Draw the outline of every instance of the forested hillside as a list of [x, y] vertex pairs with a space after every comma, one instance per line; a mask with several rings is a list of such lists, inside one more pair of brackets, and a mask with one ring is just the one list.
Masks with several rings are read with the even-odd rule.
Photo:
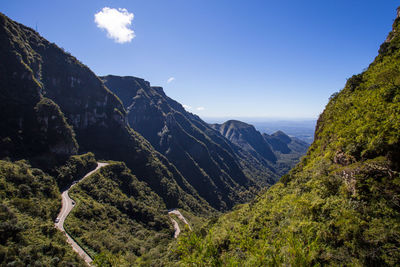
[[[97, 166], [96, 158], [125, 161], [111, 164], [91, 179], [100, 179], [76, 188], [77, 208], [68, 218], [66, 228], [94, 258], [109, 257], [147, 264], [150, 258], [160, 260], [173, 236], [172, 225], [166, 214], [167, 208], [181, 208], [201, 216], [208, 216], [215, 211], [197, 193], [170, 162], [153, 148], [149, 142], [129, 127], [126, 121], [126, 112], [119, 99], [105, 87], [101, 80], [85, 66], [67, 52], [46, 40], [33, 30], [13, 21], [0, 13], [0, 50], [2, 58], [0, 62], [0, 159], [0, 181], [1, 223], [0, 266], [85, 266], [83, 262], [66, 241], [66, 237], [54, 227], [54, 222], [61, 207], [60, 193]], [[113, 235], [96, 235], [102, 230]]]
[[113, 162], [77, 185], [70, 193], [71, 197], [76, 201], [76, 206], [66, 221], [66, 228], [79, 243], [87, 249], [94, 259], [99, 259], [103, 256], [111, 257], [122, 266], [135, 266], [151, 264], [160, 266], [168, 248], [168, 244], [173, 240], [173, 228], [168, 217], [166, 207], [161, 198], [156, 194], [144, 183], [139, 181], [122, 162]]
[[56, 217], [61, 204], [60, 192], [57, 186], [56, 180], [63, 180], [63, 178], [74, 172], [84, 171], [85, 167], [83, 158], [76, 157], [70, 161], [79, 161], [83, 164], [75, 164], [76, 169], [72, 169], [67, 165], [63, 166], [63, 170], [58, 177], [52, 177], [40, 170], [31, 166], [24, 160], [13, 162], [0, 160], [0, 266], [86, 266], [83, 260], [75, 253], [67, 242], [63, 234], [55, 228], [53, 222]]
[[258, 161], [259, 165], [261, 165], [273, 172], [273, 176], [278, 178], [286, 173], [299, 162], [300, 157], [304, 155], [308, 148], [308, 144], [294, 137], [290, 137], [281, 131], [277, 131], [271, 135], [264, 133], [262, 134], [256, 130], [254, 126], [237, 120], [229, 120], [222, 124], [211, 124], [210, 126], [218, 131], [231, 142], [242, 149], [238, 152], [243, 154], [245, 152], [249, 154]]
[[182, 265], [193, 266], [308, 266], [312, 265], [349, 266], [396, 266], [400, 264], [400, 85], [400, 18], [397, 17], [393, 25], [393, 30], [385, 42], [380, 47], [378, 55], [370, 66], [363, 72], [348, 79], [344, 89], [333, 95], [319, 119], [316, 128], [315, 139], [306, 156], [289, 174], [284, 176], [264, 194], [251, 203], [243, 205], [232, 212], [226, 214], [205, 228], [181, 238], [176, 255]]
[[76, 153], [92, 151], [99, 158], [124, 161], [139, 179], [146, 182], [153, 190], [162, 197], [168, 208], [180, 207], [207, 215], [211, 209], [169, 161], [152, 147], [149, 142], [127, 125], [125, 109], [118, 98], [106, 88], [100, 79], [89, 69], [67, 52], [46, 40], [33, 30], [9, 19], [0, 13], [0, 51], [4, 60], [0, 61], [0, 72], [3, 77], [0, 81], [1, 98], [0, 107], [2, 111], [0, 115], [0, 153], [2, 157], [7, 156], [14, 160], [28, 159], [40, 168], [49, 169]]
[[132, 128], [144, 136], [154, 147], [158, 151], [164, 155], [176, 166], [179, 171], [198, 193], [202, 197], [213, 207], [219, 210], [228, 210], [236, 204], [251, 200], [261, 187], [272, 185], [278, 178], [277, 173], [267, 164], [262, 164], [258, 158], [233, 144], [213, 129], [196, 115], [186, 111], [182, 105], [167, 96], [161, 87], [152, 87], [148, 81], [134, 77], [122, 77], [111, 75], [102, 78], [106, 86], [116, 94], [122, 101], [127, 111], [128, 122]]
[[[314, 141], [307, 151], [307, 144], [280, 131], [270, 135], [260, 133], [251, 125], [238, 121], [210, 125], [165, 94], [163, 90], [140, 78], [113, 76], [98, 77], [87, 67], [63, 49], [41, 37], [36, 31], [14, 21], [0, 12], [0, 266], [86, 266], [84, 262], [67, 242], [67, 237], [54, 226], [60, 224], [93, 259], [96, 266], [381, 266], [399, 266], [400, 260], [400, 8], [390, 34], [381, 46], [377, 57], [363, 72], [348, 79], [343, 89], [331, 96], [317, 123]], [[70, 193], [69, 210], [60, 222], [61, 196], [62, 191], [64, 199]], [[182, 228], [178, 239], [174, 238], [176, 224]], [[190, 227], [176, 215], [181, 213], [188, 219]]]

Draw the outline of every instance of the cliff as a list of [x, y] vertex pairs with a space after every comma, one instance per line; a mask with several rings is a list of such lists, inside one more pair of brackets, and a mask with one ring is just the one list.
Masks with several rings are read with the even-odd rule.
[[[234, 205], [251, 199], [260, 184], [272, 184], [275, 177], [270, 170], [264, 167], [260, 167], [251, 162], [256, 160], [249, 155], [245, 158], [238, 152], [238, 148], [214, 130], [197, 116], [188, 112], [177, 102], [167, 96], [161, 87], [152, 87], [148, 81], [134, 77], [122, 77], [110, 75], [102, 78], [106, 86], [120, 97], [128, 113], [127, 118], [131, 127], [145, 137], [154, 147], [157, 151], [161, 153], [171, 161], [198, 193], [202, 197], [213, 207], [220, 210], [225, 210], [230, 208]], [[256, 181], [258, 177], [264, 181]]]
[[400, 20], [397, 16], [388, 40], [379, 48], [379, 54], [364, 72], [348, 79], [344, 89], [332, 96], [324, 111], [319, 117], [315, 133], [315, 140], [300, 163], [257, 200], [221, 217], [213, 224], [205, 229], [182, 238], [178, 253], [183, 264], [188, 264], [190, 259], [192, 264], [219, 265], [273, 266], [278, 265], [301, 266], [327, 265], [384, 266], [396, 266], [400, 264], [400, 208], [400, 56]]

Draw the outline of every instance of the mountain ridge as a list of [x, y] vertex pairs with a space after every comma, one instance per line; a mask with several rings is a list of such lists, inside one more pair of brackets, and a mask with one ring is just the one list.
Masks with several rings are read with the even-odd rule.
[[[70, 155], [79, 152], [93, 151], [100, 158], [124, 161], [140, 179], [145, 181], [162, 197], [169, 207], [184, 207], [207, 213], [208, 206], [167, 159], [155, 150], [144, 138], [128, 126], [126, 120], [126, 112], [119, 98], [115, 96], [89, 68], [82, 64], [73, 56], [47, 41], [33, 30], [9, 19], [1, 13], [0, 18], [0, 49], [6, 60], [0, 63], [0, 70], [7, 79], [1, 79], [2, 99], [0, 106], [3, 111], [1, 115], [1, 128], [7, 130], [0, 133], [1, 147], [11, 148], [0, 152], [14, 159], [28, 158], [38, 166], [53, 166], [58, 160], [50, 163], [53, 153], [61, 152], [58, 157], [62, 161]], [[40, 117], [41, 109], [54, 110], [51, 116]], [[54, 139], [54, 148], [47, 148], [50, 137]], [[61, 146], [57, 144], [65, 140], [70, 140], [68, 144]], [[49, 137], [52, 130], [55, 134]], [[58, 124], [51, 123], [54, 119]], [[54, 129], [48, 129], [53, 125]]]
[[[140, 133], [161, 153], [173, 162], [199, 193], [203, 197], [215, 208], [225, 210], [236, 204], [249, 199], [255, 194], [247, 188], [258, 187], [249, 176], [242, 172], [241, 160], [230, 142], [210, 128], [208, 124], [203, 121], [197, 116], [186, 111], [182, 105], [167, 96], [161, 87], [154, 87], [144, 80], [134, 77], [120, 77], [113, 75], [101, 77], [106, 85], [117, 95], [121, 97], [122, 102], [128, 111], [128, 121], [133, 129]], [[242, 192], [240, 196], [237, 192]]]
[[214, 266], [234, 265], [265, 266], [287, 265], [292, 266], [337, 265], [362, 266], [396, 266], [400, 264], [399, 240], [400, 228], [400, 98], [400, 14], [398, 10], [392, 31], [380, 48], [377, 56], [365, 71], [348, 79], [344, 88], [331, 96], [317, 123], [314, 140], [307, 153], [295, 167], [276, 184], [255, 200], [225, 215], [194, 233], [188, 233], [180, 239], [176, 255], [182, 265], [199, 264]]
[[221, 124], [211, 124], [210, 126], [219, 132], [234, 144], [252, 155], [259, 160], [260, 163], [274, 172], [277, 178], [287, 173], [299, 160], [301, 156], [305, 154], [308, 147], [308, 144], [294, 137], [290, 137], [281, 131], [277, 131], [271, 135], [265, 133], [261, 134], [253, 125], [237, 120], [229, 120]]

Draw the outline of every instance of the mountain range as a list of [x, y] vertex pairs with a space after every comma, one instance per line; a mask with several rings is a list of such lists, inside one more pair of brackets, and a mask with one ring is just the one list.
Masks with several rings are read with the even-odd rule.
[[[162, 88], [150, 86], [149, 82], [139, 78], [113, 76], [97, 77], [92, 71], [63, 49], [41, 37], [37, 32], [0, 14], [0, 52], [2, 56], [0, 63], [0, 128], [1, 188], [2, 210], [0, 216], [7, 221], [0, 230], [2, 234], [1, 252], [2, 262], [18, 262], [23, 265], [38, 264], [64, 266], [68, 261], [75, 265], [82, 265], [82, 260], [72, 253], [61, 236], [49, 228], [60, 206], [59, 191], [67, 187], [95, 166], [98, 159], [110, 162], [97, 174], [89, 177], [77, 185], [71, 193], [78, 204], [65, 221], [65, 229], [94, 257], [120, 253], [122, 262], [160, 261], [167, 253], [167, 244], [173, 240], [172, 227], [167, 215], [167, 210], [179, 208], [193, 218], [200, 221], [253, 199], [263, 187], [273, 185], [279, 178], [281, 171], [258, 155], [251, 152], [243, 144], [236, 144], [195, 115], [188, 112], [177, 102], [165, 95]], [[49, 244], [54, 241], [62, 250], [53, 249]], [[26, 228], [31, 222], [35, 222], [33, 228]], [[39, 232], [40, 227], [45, 227], [47, 232]], [[292, 163], [283, 163], [288, 170]], [[96, 236], [97, 232], [103, 232], [102, 238]], [[135, 239], [136, 235], [142, 236], [141, 240]], [[50, 205], [52, 209], [46, 210], [46, 205]], [[34, 212], [33, 205], [40, 211]]]
[[[230, 208], [235, 204], [244, 200], [249, 200], [254, 194], [254, 190], [261, 185], [265, 186], [275, 183], [280, 174], [274, 167], [265, 162], [257, 155], [250, 153], [243, 144], [239, 144], [223, 134], [214, 131], [216, 125], [209, 125], [195, 115], [186, 111], [182, 105], [165, 95], [162, 87], [152, 87], [148, 81], [134, 77], [122, 77], [110, 75], [101, 78], [106, 86], [120, 98], [127, 112], [127, 120], [130, 126], [148, 140], [156, 150], [165, 156], [182, 174], [201, 196], [213, 207], [219, 210], [225, 210]], [[303, 148], [297, 158], [306, 152], [307, 144], [299, 141]], [[260, 150], [269, 149], [269, 144], [259, 143]], [[252, 142], [251, 136], [244, 142]], [[237, 125], [237, 131], [243, 130]], [[287, 164], [287, 170], [293, 165]]]
[[[169, 161], [175, 165], [180, 172], [203, 198], [213, 207], [217, 209], [227, 209], [244, 199], [249, 199], [244, 195], [252, 192], [245, 192], [251, 187], [255, 186], [254, 182], [244, 174], [240, 166], [239, 160], [228, 141], [214, 131], [197, 116], [187, 112], [180, 104], [166, 96], [161, 87], [151, 87], [149, 82], [134, 77], [102, 76], [103, 83], [114, 92], [121, 100], [127, 111], [127, 120], [130, 126], [150, 142], [155, 149], [166, 157]], [[242, 195], [238, 195], [240, 191]]]
[[[94, 261], [97, 266], [334, 266], [400, 266], [400, 34], [400, 8], [391, 32], [381, 46], [377, 57], [363, 72], [349, 78], [341, 91], [332, 95], [317, 122], [313, 143], [310, 145], [281, 131], [272, 134], [260, 133], [252, 125], [231, 119], [221, 124], [209, 124], [166, 95], [161, 87], [156, 87], [141, 78], [111, 75], [99, 77], [69, 53], [43, 38], [35, 31], [0, 14], [0, 193], [0, 266], [86, 266], [85, 262], [69, 245], [65, 236], [53, 226], [61, 207], [61, 192], [68, 188], [74, 207], [65, 220], [64, 229]], [[184, 215], [190, 223], [175, 240], [174, 216], [168, 213], [176, 209]], [[95, 168], [99, 161], [108, 163], [80, 182], [83, 176]]]
[[281, 131], [277, 131], [271, 135], [264, 133], [262, 134], [256, 130], [254, 126], [240, 121], [230, 120], [222, 124], [212, 124], [211, 127], [218, 131], [231, 142], [250, 154], [266, 167], [272, 170], [279, 177], [285, 174], [298, 163], [300, 157], [306, 153], [308, 147], [307, 143], [295, 137], [290, 137]]
[[[348, 79], [344, 88], [330, 97], [329, 102], [317, 121], [314, 139], [306, 154], [294, 168], [274, 185], [254, 200], [222, 216], [194, 232], [185, 234], [179, 241], [176, 260], [183, 266], [396, 266], [400, 265], [400, 69], [400, 7], [393, 25], [393, 29], [380, 47], [377, 57], [363, 72]], [[284, 153], [290, 145], [280, 132], [270, 136], [265, 136], [274, 147]], [[243, 142], [228, 126], [225, 132], [238, 142]], [[258, 153], [251, 145], [248, 149]]]

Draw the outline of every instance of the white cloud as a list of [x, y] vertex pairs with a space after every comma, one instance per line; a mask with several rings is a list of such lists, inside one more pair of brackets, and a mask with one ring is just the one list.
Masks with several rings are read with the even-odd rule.
[[113, 40], [118, 43], [124, 43], [129, 42], [136, 36], [133, 30], [129, 28], [135, 15], [133, 13], [129, 13], [127, 9], [123, 8], [113, 9], [115, 8], [104, 7], [103, 9], [94, 15], [96, 24], [98, 28], [105, 29], [107, 32], [107, 37]]
[[175, 80], [175, 77], [170, 77], [167, 81], [168, 84]]
[[192, 107], [188, 105], [183, 104], [182, 106], [187, 110], [188, 110], [192, 109]]
[[205, 108], [201, 106], [202, 107], [197, 107], [196, 110], [201, 111], [205, 110]]

